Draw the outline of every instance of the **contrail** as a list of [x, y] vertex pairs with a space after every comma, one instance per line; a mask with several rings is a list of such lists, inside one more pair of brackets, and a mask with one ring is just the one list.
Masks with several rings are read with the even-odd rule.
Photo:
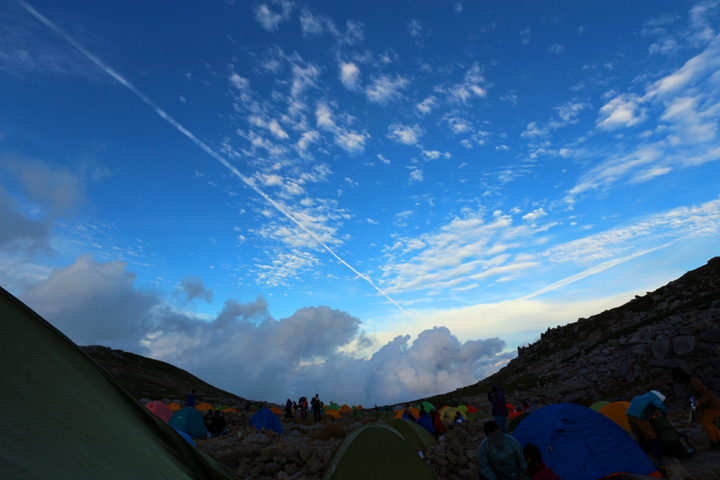
[[18, 0], [19, 4], [27, 11], [37, 19], [55, 32], [100, 68], [128, 89], [156, 112], [160, 116], [188, 138], [199, 147], [222, 164], [265, 200], [286, 217], [309, 235], [328, 252], [340, 262], [371, 285], [400, 310], [412, 318], [412, 316], [367, 277], [362, 274], [341, 258], [314, 233], [297, 220], [292, 214], [287, 211], [257, 187], [252, 179], [244, 175], [213, 149], [198, 138], [163, 110], [131, 83], [96, 56], [90, 52], [81, 44], [63, 30], [56, 24], [44, 16], [23, 0]]
[[527, 300], [548, 292], [552, 291], [601, 272], [620, 264], [638, 257], [672, 245], [674, 241], [663, 245], [634, 253], [630, 255], [616, 259], [611, 260], [589, 268], [577, 274], [565, 278], [559, 281], [538, 290], [518, 299], [519, 300]]

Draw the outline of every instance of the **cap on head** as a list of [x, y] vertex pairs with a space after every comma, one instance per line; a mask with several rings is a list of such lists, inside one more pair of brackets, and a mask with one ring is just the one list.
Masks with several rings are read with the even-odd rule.
[[654, 394], [662, 401], [660, 402], [665, 402], [663, 401], [667, 398], [664, 395], [659, 392], [655, 390], [649, 392]]

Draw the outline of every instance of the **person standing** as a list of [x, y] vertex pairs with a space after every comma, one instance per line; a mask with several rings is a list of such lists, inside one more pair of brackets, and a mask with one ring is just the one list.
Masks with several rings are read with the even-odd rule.
[[292, 410], [293, 406], [293, 402], [289, 399], [287, 399], [285, 407], [285, 418], [288, 419], [292, 419], [293, 417]]
[[720, 414], [720, 399], [716, 396], [708, 389], [696, 378], [689, 375], [686, 371], [679, 367], [677, 367], [672, 370], [674, 381], [684, 385], [686, 389], [690, 392], [694, 399], [693, 405], [700, 415], [700, 421], [706, 434], [709, 438], [711, 449], [716, 450], [720, 449], [720, 432], [713, 422]]
[[304, 421], [307, 417], [308, 405], [306, 397], [302, 397], [300, 400], [301, 420]]
[[321, 416], [322, 404], [320, 400], [319, 399], [319, 394], [315, 394], [317, 395], [311, 400], [312, 407], [314, 414], [314, 421], [316, 422], [320, 422], [321, 420]]
[[194, 407], [195, 405], [195, 391], [194, 389], [190, 392], [192, 393], [188, 395], [186, 401], [186, 406], [189, 407]]
[[444, 436], [444, 425], [441, 419], [439, 414], [436, 409], [431, 409], [430, 413], [433, 423], [434, 434], [436, 441], [440, 441], [440, 437]]
[[507, 423], [507, 419], [508, 415], [505, 396], [502, 388], [495, 384], [492, 384], [488, 393], [488, 400], [492, 405], [492, 413], [494, 421], [498, 426], [501, 432], [505, 434], [509, 434]]

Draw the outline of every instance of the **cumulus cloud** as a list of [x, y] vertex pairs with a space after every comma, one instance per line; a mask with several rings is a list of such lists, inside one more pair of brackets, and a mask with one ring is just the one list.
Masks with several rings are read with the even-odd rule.
[[388, 126], [388, 131], [387, 137], [405, 145], [416, 145], [424, 133], [422, 129], [419, 125], [407, 126], [397, 123], [395, 123]]
[[[247, 398], [274, 401], [318, 392], [326, 399], [343, 399], [349, 403], [388, 403], [448, 391], [479, 380], [478, 369], [502, 352], [506, 344], [498, 338], [461, 342], [444, 326], [421, 331], [413, 342], [410, 335], [400, 335], [379, 349], [375, 341], [363, 332], [361, 320], [349, 313], [323, 306], [301, 308], [287, 318], [276, 320], [269, 314], [267, 302], [261, 297], [245, 304], [230, 298], [214, 319], [208, 321], [174, 310], [154, 293], [141, 291], [134, 285], [135, 277], [123, 262], [97, 262], [91, 255], [84, 255], [69, 267], [55, 269], [48, 278], [26, 289], [20, 296], [29, 305], [78, 344], [102, 344], [131, 351], [172, 363], [215, 385]], [[370, 355], [357, 353], [376, 350]]]
[[290, 15], [294, 6], [294, 3], [286, 0], [273, 0], [270, 5], [266, 3], [261, 3], [255, 7], [255, 18], [265, 30], [271, 32], [278, 31], [280, 23], [290, 20]]
[[213, 293], [212, 289], [205, 289], [204, 282], [201, 278], [194, 276], [188, 276], [180, 280], [180, 287], [181, 291], [188, 301], [191, 301], [197, 298], [205, 301], [211, 303], [213, 299]]
[[530, 222], [534, 222], [538, 219], [547, 215], [547, 211], [546, 213], [543, 208], [539, 208], [523, 216], [522, 219], [527, 221]]
[[482, 69], [478, 64], [474, 64], [471, 68], [466, 71], [463, 83], [456, 84], [448, 88], [436, 87], [437, 91], [446, 93], [451, 102], [464, 104], [475, 97], [484, 98], [487, 94], [487, 83], [482, 73]]

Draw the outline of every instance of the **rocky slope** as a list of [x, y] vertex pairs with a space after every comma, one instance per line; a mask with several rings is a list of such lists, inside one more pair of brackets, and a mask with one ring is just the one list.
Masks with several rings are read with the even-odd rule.
[[188, 394], [195, 388], [197, 402], [207, 402], [213, 405], [245, 406], [246, 400], [238, 396], [215, 387], [205, 382], [184, 370], [167, 363], [120, 350], [115, 350], [102, 346], [82, 346], [80, 348], [116, 378], [123, 386], [130, 393], [143, 403], [153, 400], [162, 400], [166, 403], [174, 402], [184, 406]]
[[668, 397], [667, 403], [672, 407], [687, 410], [690, 399], [684, 389], [672, 383], [670, 369], [678, 365], [698, 378], [711, 390], [720, 393], [720, 257], [715, 257], [703, 266], [656, 290], [618, 307], [564, 326], [548, 329], [537, 342], [518, 349], [518, 356], [497, 373], [476, 384], [430, 399], [434, 403], [457, 402], [482, 403], [489, 386], [494, 383], [501, 384], [512, 402], [528, 399], [541, 404], [569, 402], [587, 405], [599, 400], [610, 401], [621, 396], [626, 399], [653, 389], [661, 391]]

